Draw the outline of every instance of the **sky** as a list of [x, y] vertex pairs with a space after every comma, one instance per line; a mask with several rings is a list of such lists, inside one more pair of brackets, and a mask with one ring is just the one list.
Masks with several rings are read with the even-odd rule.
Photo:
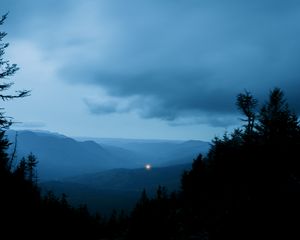
[[25, 89], [31, 90], [31, 96], [26, 98], [3, 103], [7, 115], [14, 118], [16, 129], [31, 129], [48, 130], [72, 136], [157, 139], [197, 139], [209, 141], [216, 136], [222, 136], [225, 131], [230, 131], [241, 124], [240, 117], [235, 105], [236, 95], [246, 90], [250, 91], [263, 105], [270, 90], [279, 86], [284, 92], [293, 110], [298, 113], [300, 109], [299, 93], [300, 85], [300, 0], [256, 0], [249, 1], [231, 0], [191, 0], [187, 1], [179, 0], [45, 0], [41, 1], [29, 0], [1, 0], [1, 14], [9, 12], [7, 20], [0, 30], [8, 33], [4, 40], [10, 44], [4, 57], [21, 68], [10, 80], [15, 83], [12, 90]]

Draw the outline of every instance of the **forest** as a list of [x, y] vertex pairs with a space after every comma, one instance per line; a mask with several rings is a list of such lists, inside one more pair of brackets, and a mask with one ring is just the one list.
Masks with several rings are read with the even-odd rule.
[[[243, 116], [240, 127], [229, 133], [225, 132], [222, 138], [214, 138], [207, 156], [200, 155], [193, 161], [192, 170], [184, 172], [181, 178], [181, 190], [171, 193], [163, 186], [158, 186], [155, 197], [149, 197], [144, 190], [131, 213], [115, 212], [109, 217], [103, 217], [101, 213], [91, 214], [85, 205], [76, 208], [70, 205], [65, 195], [56, 196], [51, 192], [43, 196], [37, 180], [36, 168], [38, 160], [33, 153], [16, 162], [14, 154], [8, 154], [7, 150], [10, 145], [5, 134], [13, 123], [12, 119], [5, 115], [5, 110], [1, 107], [0, 118], [0, 223], [1, 238], [6, 239], [160, 239], [268, 239], [276, 238], [283, 239], [299, 239], [300, 189], [300, 164], [299, 160], [300, 138], [300, 127], [297, 114], [290, 108], [283, 91], [276, 87], [268, 93], [268, 100], [264, 103], [259, 103], [252, 93], [246, 91], [237, 95], [235, 105]], [[9, 45], [2, 42], [6, 32], [0, 32], [0, 97], [4, 102], [29, 96], [30, 92], [26, 90], [19, 91], [14, 94], [6, 93], [14, 83], [7, 80], [17, 72], [18, 67], [4, 59], [5, 50]], [[6, 15], [0, 19], [0, 26], [5, 22]]]

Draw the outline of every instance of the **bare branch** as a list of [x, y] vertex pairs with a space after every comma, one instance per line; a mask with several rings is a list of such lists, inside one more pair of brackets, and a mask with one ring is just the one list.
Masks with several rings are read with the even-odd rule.
[[0, 25], [2, 25], [6, 19], [8, 14], [8, 11], [6, 14], [2, 15], [1, 19], [0, 20]]
[[23, 90], [21, 91], [16, 91], [17, 94], [15, 95], [6, 95], [0, 94], [0, 98], [4, 101], [5, 101], [17, 98], [21, 98], [25, 97], [30, 96], [30, 91], [28, 90]]

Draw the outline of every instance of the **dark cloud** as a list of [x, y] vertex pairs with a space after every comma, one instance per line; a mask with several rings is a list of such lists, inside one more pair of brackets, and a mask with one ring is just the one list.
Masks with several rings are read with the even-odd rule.
[[209, 115], [204, 113], [203, 114], [193, 115], [193, 117], [180, 117], [170, 122], [169, 123], [170, 126], [182, 126], [197, 125], [202, 124], [209, 125], [213, 127], [219, 127], [226, 128], [229, 126], [235, 126], [239, 124], [239, 119], [235, 116], [237, 115], [225, 114], [213, 114]]
[[89, 110], [92, 114], [96, 114], [103, 115], [115, 113], [122, 113], [127, 112], [129, 111], [128, 107], [121, 106], [121, 104], [116, 101], [109, 101], [101, 102], [93, 100], [91, 100], [85, 97], [84, 102], [87, 106]]
[[108, 114], [117, 112], [117, 104], [116, 104], [113, 102], [106, 103], [104, 104], [94, 103], [87, 100], [84, 100], [85, 104], [89, 107], [88, 108], [92, 114]]
[[[174, 122], [171, 124], [208, 123], [217, 126], [233, 124], [229, 116], [235, 115], [235, 96], [246, 89], [250, 91], [262, 101], [271, 88], [278, 87], [282, 88], [295, 109], [300, 112], [300, 103], [298, 95], [300, 79], [300, 1], [272, 1], [264, 0], [242, 1], [118, 1], [80, 1], [76, 2], [62, 1], [46, 10], [51, 0], [35, 8], [35, 14], [28, 19], [39, 18], [46, 27], [34, 36], [41, 45], [48, 49], [48, 57], [57, 58], [61, 62], [60, 77], [72, 84], [90, 84], [105, 90], [109, 96], [118, 98], [118, 101], [102, 103], [84, 101], [93, 114], [106, 114], [116, 112], [136, 111], [144, 118], [158, 118]], [[183, 118], [195, 120], [180, 121]], [[127, 101], [125, 108], [122, 101]]]
[[[173, 8], [166, 4], [152, 5], [153, 9], [145, 9], [129, 17], [124, 15], [114, 17], [120, 22], [121, 38], [114, 44], [117, 50], [113, 55], [109, 55], [107, 65], [94, 63], [90, 66], [75, 67], [76, 71], [69, 65], [62, 72], [72, 81], [76, 81], [98, 85], [105, 88], [110, 95], [121, 97], [139, 96], [139, 102], [130, 106], [137, 108], [143, 117], [152, 117], [173, 120], [183, 116], [205, 114], [231, 114], [235, 112], [235, 96], [245, 89], [251, 91], [261, 99], [274, 87], [278, 86], [285, 90], [295, 109], [300, 110], [297, 91], [294, 90], [299, 88], [300, 71], [297, 65], [300, 59], [300, 4], [293, 2], [289, 4], [281, 2], [255, 1], [241, 4], [236, 1], [229, 1], [229, 3], [184, 5], [175, 1]], [[152, 10], [158, 8], [157, 16]]]

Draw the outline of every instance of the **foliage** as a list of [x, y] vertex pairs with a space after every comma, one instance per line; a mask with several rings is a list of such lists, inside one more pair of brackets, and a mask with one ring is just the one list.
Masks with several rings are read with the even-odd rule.
[[147, 226], [153, 226], [161, 232], [152, 231], [149, 238], [180, 239], [249, 239], [263, 238], [268, 239], [277, 237], [284, 239], [298, 239], [300, 234], [297, 229], [299, 222], [296, 217], [300, 214], [299, 202], [300, 198], [300, 167], [299, 163], [300, 131], [297, 115], [290, 110], [282, 90], [275, 88], [270, 92], [268, 101], [257, 110], [258, 102], [248, 91], [237, 96], [237, 107], [246, 117], [241, 119], [246, 124], [230, 133], [225, 133], [223, 137], [213, 139], [209, 154], [205, 157], [200, 155], [195, 159], [191, 170], [183, 173], [182, 178], [182, 188], [180, 192], [164, 197], [165, 205], [158, 204], [160, 197], [149, 200], [144, 192], [131, 217], [132, 225], [130, 231], [142, 238], [142, 232], [146, 231]]
[[[10, 156], [5, 152], [10, 144], [5, 135], [5, 131], [10, 127], [12, 123], [11, 119], [5, 116], [3, 108], [0, 108], [0, 191], [1, 195], [0, 202], [0, 222], [1, 238], [12, 239], [42, 239], [46, 238], [53, 239], [98, 239], [101, 234], [102, 226], [98, 220], [101, 218], [92, 216], [88, 213], [86, 208], [80, 208], [76, 209], [68, 205], [65, 195], [60, 199], [49, 193], [46, 197], [42, 197], [37, 184], [37, 179], [36, 166], [38, 162], [35, 156], [31, 154], [21, 159], [15, 168], [12, 168], [15, 156]], [[6, 35], [6, 33], [0, 31], [0, 99], [4, 101], [24, 97], [29, 95], [29, 91], [23, 90], [12, 93], [7, 92], [12, 86], [14, 82], [9, 82], [8, 78], [12, 76], [18, 69], [17, 64], [11, 64], [3, 58], [5, 51], [9, 44], [1, 42]], [[0, 25], [2, 25], [7, 16], [7, 14], [0, 18]]]

